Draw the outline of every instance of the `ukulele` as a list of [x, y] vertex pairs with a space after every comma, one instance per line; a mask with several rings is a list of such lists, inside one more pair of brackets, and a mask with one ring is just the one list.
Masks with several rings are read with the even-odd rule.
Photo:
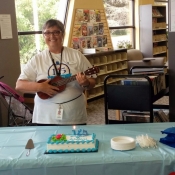
[[[68, 78], [63, 78], [59, 76], [57, 76], [52, 79], [51, 80], [49, 83], [50, 85], [55, 86], [59, 88], [58, 92], [57, 90], [58, 93], [64, 91], [66, 87], [66, 84], [72, 81], [76, 80], [76, 75], [74, 75]], [[90, 68], [84, 72], [82, 72], [82, 74], [89, 75], [95, 74], [99, 73], [99, 68], [97, 67], [94, 67]], [[46, 99], [51, 98], [48, 94], [41, 92], [37, 92], [38, 96], [42, 99]], [[39, 80], [38, 83], [41, 83], [47, 80], [43, 79], [45, 80], [41, 79], [43, 80]]]

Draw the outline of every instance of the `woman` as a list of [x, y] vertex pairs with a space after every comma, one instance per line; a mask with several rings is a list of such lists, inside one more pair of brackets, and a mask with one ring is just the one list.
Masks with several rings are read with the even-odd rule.
[[[86, 119], [87, 115], [86, 110], [86, 100], [83, 94], [83, 89], [92, 89], [95, 85], [95, 81], [96, 75], [93, 75], [93, 77], [88, 77], [82, 73], [92, 66], [86, 58], [78, 51], [67, 47], [63, 47], [63, 40], [65, 31], [64, 26], [60, 21], [54, 19], [50, 19], [44, 24], [43, 29], [43, 36], [48, 48], [33, 57], [27, 64], [20, 75], [17, 81], [16, 86], [16, 90], [23, 92], [36, 92], [34, 109], [32, 122], [41, 125], [65, 125], [86, 124]], [[75, 80], [65, 84], [58, 87], [55, 84], [49, 83], [55, 77], [60, 77], [64, 78], [63, 80], [71, 79], [75, 74]], [[61, 86], [65, 86], [64, 90], [60, 92]], [[43, 99], [43, 95], [46, 95], [46, 99]], [[61, 81], [62, 84], [64, 81]]]

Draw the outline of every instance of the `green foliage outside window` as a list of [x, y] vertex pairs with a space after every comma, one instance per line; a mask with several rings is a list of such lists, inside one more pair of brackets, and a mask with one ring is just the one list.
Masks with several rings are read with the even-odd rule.
[[[40, 31], [41, 31], [43, 25], [47, 20], [52, 18], [56, 19], [57, 15], [58, 7], [59, 0], [49, 0], [45, 1], [41, 0], [15, 0], [16, 11], [17, 25], [18, 32]], [[19, 35], [18, 40], [19, 38], [19, 44], [20, 60], [21, 64], [24, 64], [35, 54], [46, 47], [43, 38], [41, 34], [40, 37], [40, 41], [39, 39], [40, 49], [38, 50], [36, 49], [35, 34], [31, 34], [33, 35]], [[35, 14], [37, 10], [38, 15], [38, 29], [36, 30], [34, 26], [34, 12]], [[34, 9], [34, 4], [36, 9], [36, 10], [32, 10]]]

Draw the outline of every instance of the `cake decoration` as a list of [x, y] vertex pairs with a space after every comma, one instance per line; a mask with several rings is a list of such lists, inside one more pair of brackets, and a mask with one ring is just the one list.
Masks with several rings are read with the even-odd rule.
[[58, 141], [68, 141], [66, 139], [66, 135], [64, 134], [56, 134], [58, 135], [53, 135], [51, 139], [51, 141], [55, 142]]
[[49, 137], [47, 144], [47, 148], [46, 153], [67, 153], [72, 152], [70, 153], [79, 152], [93, 152], [98, 151], [98, 145], [99, 143], [97, 139], [96, 138], [96, 134], [92, 133], [93, 134], [88, 134], [88, 132], [86, 130], [82, 129], [80, 129], [76, 132], [75, 128], [73, 131], [73, 134], [54, 134]]

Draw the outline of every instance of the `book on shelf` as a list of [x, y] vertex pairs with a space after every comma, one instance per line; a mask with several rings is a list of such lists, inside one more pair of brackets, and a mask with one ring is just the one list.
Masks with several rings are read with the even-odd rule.
[[75, 23], [80, 23], [84, 21], [83, 10], [84, 9], [76, 9], [75, 18]]
[[[143, 78], [126, 78], [123, 80], [121, 80], [121, 84], [124, 85], [148, 85], [149, 83], [147, 79]], [[154, 95], [156, 95], [160, 90], [161, 88], [162, 90], [162, 85], [161, 87], [157, 87], [160, 86], [160, 83], [158, 83], [157, 78], [159, 75], [153, 75], [155, 76], [151, 75], [153, 76], [147, 76], [150, 78], [151, 82], [151, 83], [153, 90]]]
[[122, 114], [124, 121], [137, 122], [148, 122], [150, 121], [150, 117], [149, 112], [145, 112], [135, 111], [124, 111]]
[[82, 23], [81, 27], [82, 31], [82, 36], [87, 36], [87, 32], [88, 34], [87, 29], [87, 23]]
[[86, 38], [87, 48], [93, 48], [92, 39], [91, 37], [86, 37], [85, 40]]
[[103, 35], [103, 47], [107, 47], [107, 35]]
[[153, 122], [163, 122], [159, 115], [158, 115], [157, 111], [155, 112], [154, 113], [154, 117]]
[[75, 37], [77, 38], [73, 38], [72, 41], [73, 49], [80, 50], [80, 42], [79, 38]]
[[97, 46], [99, 47], [103, 47], [103, 36], [97, 36]]
[[73, 36], [76, 37], [80, 37], [82, 33], [81, 32], [81, 24], [75, 24], [73, 28]]
[[158, 90], [157, 85], [158, 87], [157, 80], [157, 76], [149, 76], [150, 79], [152, 83], [152, 86], [154, 95], [156, 95], [158, 93], [157, 88]]
[[153, 18], [152, 21], [153, 23], [157, 23], [157, 18]]
[[169, 122], [169, 116], [165, 114], [163, 110], [159, 110], [158, 109], [157, 114], [162, 122]]
[[124, 85], [148, 85], [149, 84], [147, 80], [144, 78], [127, 78], [123, 80], [121, 80], [121, 84]]
[[103, 23], [99, 23], [99, 28], [98, 35], [103, 35], [104, 31], [104, 24]]
[[162, 16], [162, 15], [158, 9], [157, 8], [153, 8], [152, 11], [152, 15], [155, 16]]
[[101, 22], [101, 14], [100, 10], [95, 10], [96, 20], [96, 22]]
[[93, 23], [87, 23], [87, 35], [90, 36], [94, 34], [93, 25]]
[[156, 84], [157, 82], [157, 92], [159, 92], [164, 89], [166, 89], [166, 85], [165, 74], [159, 74], [157, 77], [156, 82], [157, 80]]
[[93, 28], [94, 32], [93, 30], [94, 35], [98, 35], [99, 28], [99, 24], [97, 23], [93, 23]]
[[89, 22], [89, 10], [88, 9], [85, 9], [83, 10], [84, 22]]
[[81, 49], [86, 48], [87, 48], [87, 43], [85, 37], [80, 37], [79, 39], [80, 47]]
[[92, 42], [93, 48], [94, 48], [98, 47], [97, 38], [97, 36], [92, 36]]
[[156, 12], [154, 7], [152, 10], [152, 16], [156, 16]]
[[96, 22], [96, 19], [95, 10], [89, 10], [89, 21], [92, 23]]

